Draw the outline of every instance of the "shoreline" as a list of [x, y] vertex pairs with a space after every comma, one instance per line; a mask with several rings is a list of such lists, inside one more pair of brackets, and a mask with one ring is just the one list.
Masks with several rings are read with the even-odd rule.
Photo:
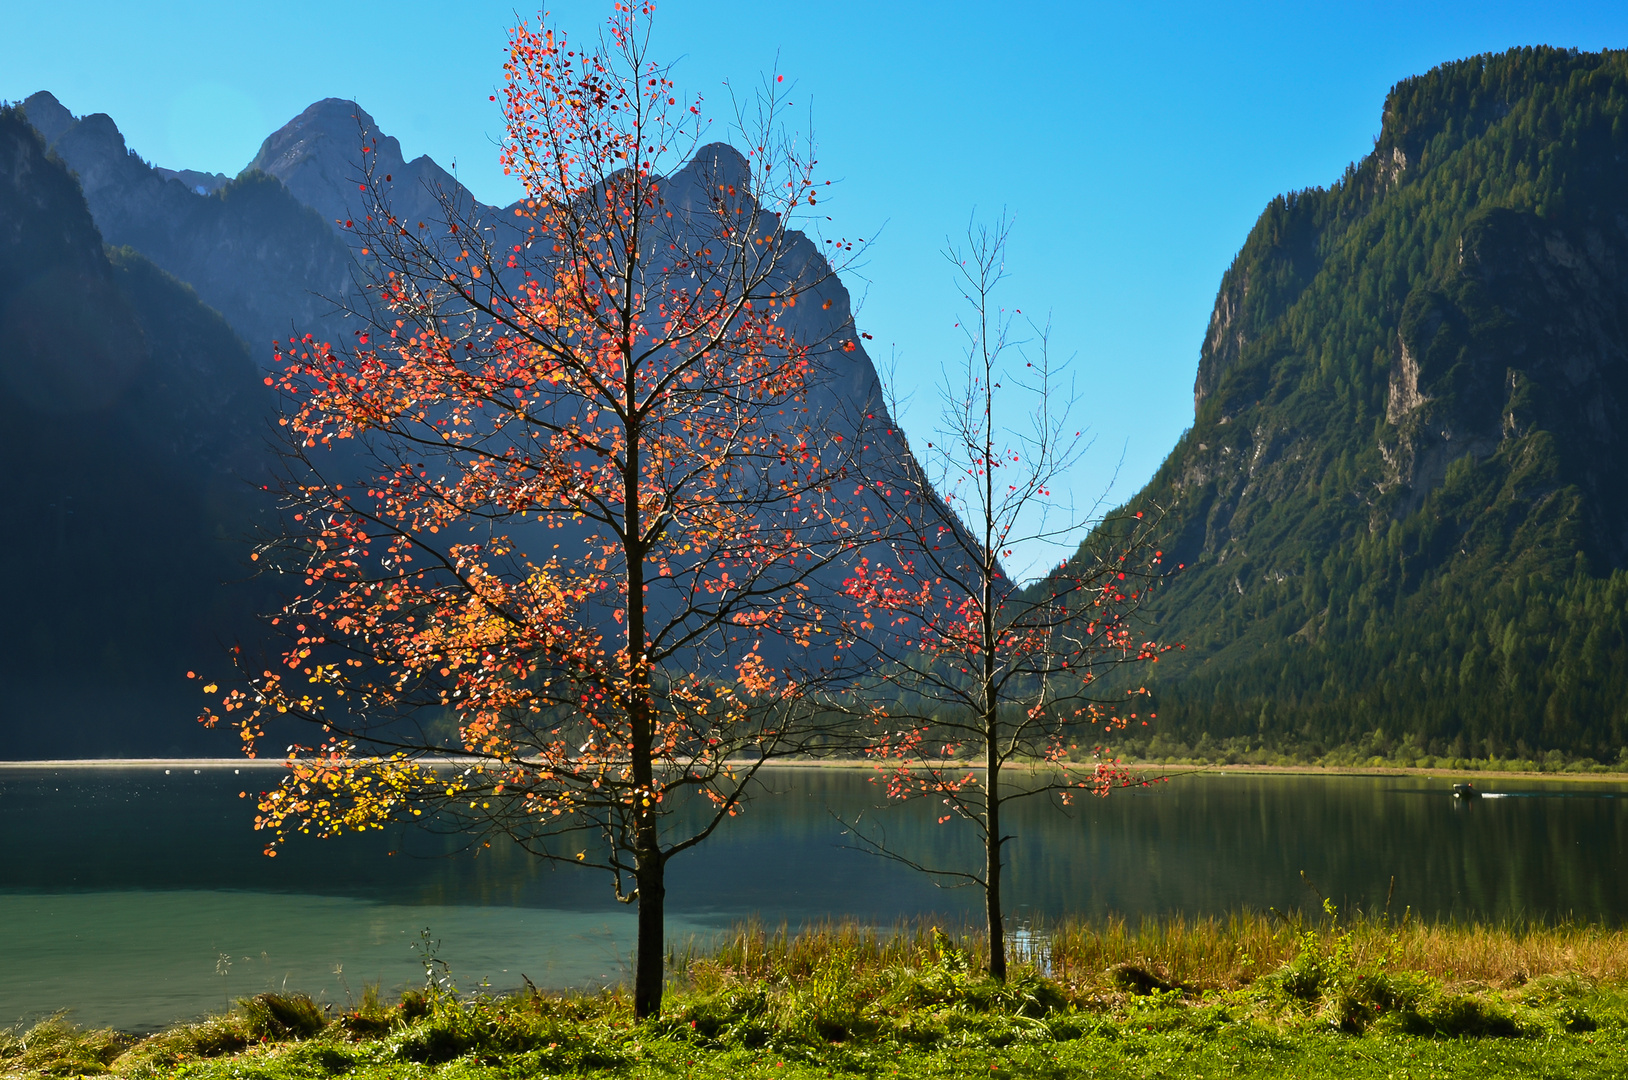
[[0, 760], [0, 770], [128, 768], [203, 769], [231, 768], [235, 769], [280, 767], [286, 764], [286, 759], [210, 758], [93, 758], [80, 759]]
[[1428, 768], [1409, 766], [1337, 766], [1240, 764], [1217, 765], [1160, 764], [1126, 764], [1126, 769], [1135, 772], [1162, 772], [1170, 776], [1206, 773], [1241, 775], [1322, 775], [1326, 776], [1393, 777], [1411, 776], [1458, 781], [1484, 779], [1488, 780], [1511, 779], [1574, 782], [1628, 783], [1628, 772], [1555, 772]]
[[88, 1075], [284, 1080], [345, 1075], [372, 1080], [425, 1080], [480, 1076], [685, 1077], [695, 1080], [867, 1080], [886, 1072], [899, 1080], [941, 1080], [946, 1077], [1247, 1076], [1273, 1080], [1385, 1080], [1400, 1076], [1556, 1076], [1618, 1080], [1628, 1044], [1620, 1018], [1628, 1000], [1628, 930], [1591, 926], [1437, 925], [1383, 914], [1303, 923], [1260, 911], [1224, 921], [1085, 922], [1053, 925], [1046, 949], [1013, 948], [1015, 984], [1001, 989], [987, 976], [987, 940], [974, 928], [903, 927], [889, 933], [853, 921], [797, 931], [740, 923], [706, 950], [672, 952], [660, 1017], [634, 1018], [626, 979], [571, 989], [460, 992], [443, 986], [376, 986], [359, 999], [282, 987], [153, 1027], [81, 1027], [57, 1013], [32, 1012], [0, 1037], [0, 1076], [17, 1079]]
[[[1562, 772], [1466, 770], [1404, 766], [1347, 766], [1240, 764], [1167, 764], [1126, 762], [1123, 768], [1148, 780], [1205, 774], [1244, 776], [1422, 777], [1459, 780], [1467, 779], [1605, 783], [1628, 783], [1628, 772]], [[276, 769], [286, 767], [286, 758], [103, 758], [0, 760], [0, 771], [126, 769], [191, 769], [197, 772], [222, 769]], [[873, 762], [856, 759], [833, 760], [777, 760], [762, 766], [766, 769], [876, 769]], [[1014, 763], [1006, 768], [1018, 770], [1033, 769], [1035, 765]], [[978, 771], [978, 767], [968, 762], [968, 767]]]

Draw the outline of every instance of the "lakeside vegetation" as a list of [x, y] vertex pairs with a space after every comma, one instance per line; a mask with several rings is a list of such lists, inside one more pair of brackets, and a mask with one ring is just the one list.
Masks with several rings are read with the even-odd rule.
[[1204, 732], [1190, 742], [1160, 734], [1151, 737], [1129, 739], [1114, 749], [1129, 766], [1262, 766], [1302, 768], [1310, 770], [1421, 770], [1479, 775], [1484, 774], [1616, 777], [1628, 772], [1628, 747], [1613, 760], [1603, 762], [1588, 756], [1555, 751], [1527, 756], [1466, 757], [1434, 752], [1429, 746], [1410, 737], [1394, 740], [1377, 731], [1358, 741], [1330, 746], [1313, 742], [1291, 741], [1277, 742], [1246, 736], [1217, 739]]
[[1274, 914], [1200, 920], [1069, 922], [1014, 938], [1012, 975], [1004, 986], [986, 978], [987, 944], [975, 931], [950, 936], [926, 924], [883, 931], [848, 923], [795, 932], [739, 926], [708, 950], [670, 949], [666, 1006], [659, 1017], [635, 1022], [631, 998], [621, 986], [588, 993], [458, 991], [453, 971], [426, 956], [426, 983], [388, 1004], [374, 987], [341, 1007], [287, 993], [243, 999], [233, 1011], [143, 1037], [75, 1028], [62, 1016], [0, 1034], [0, 1077], [111, 1075], [132, 1078], [320, 1078], [607, 1076], [738, 1077], [1167, 1076], [1616, 1075], [1628, 1043], [1628, 931], [1583, 925], [1443, 925], [1378, 915], [1343, 920], [1330, 904], [1316, 924]]

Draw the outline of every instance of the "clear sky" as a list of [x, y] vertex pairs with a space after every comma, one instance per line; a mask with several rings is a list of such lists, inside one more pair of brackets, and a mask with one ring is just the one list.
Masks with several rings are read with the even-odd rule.
[[[1277, 193], [1329, 183], [1372, 146], [1389, 86], [1451, 59], [1532, 43], [1595, 50], [1628, 47], [1628, 4], [1596, 2], [1220, 3], [972, 3], [961, 0], [829, 0], [821, 5], [663, 0], [656, 21], [657, 52], [676, 60], [679, 86], [721, 101], [725, 79], [744, 87], [778, 64], [811, 116], [827, 178], [839, 180], [837, 196], [823, 203], [847, 235], [878, 236], [850, 289], [864, 297], [859, 319], [880, 364], [895, 350], [907, 430], [917, 444], [930, 438], [942, 362], [956, 360], [955, 295], [939, 252], [973, 214], [1014, 216], [1009, 302], [1029, 313], [1052, 313], [1054, 352], [1075, 358], [1080, 415], [1098, 441], [1067, 487], [1080, 505], [1092, 501], [1123, 457], [1114, 499], [1128, 497], [1152, 474], [1191, 419], [1192, 376], [1219, 279], [1261, 209]], [[174, 2], [79, 0], [71, 4], [10, 4], [0, 98], [15, 100], [48, 88], [74, 113], [110, 113], [134, 150], [157, 165], [237, 173], [267, 135], [321, 96], [356, 99], [405, 150], [451, 165], [481, 200], [504, 204], [517, 193], [496, 164], [500, 118], [488, 97], [500, 82], [506, 27], [535, 11], [510, 0]], [[593, 34], [611, 9], [609, 0], [556, 0], [550, 18], [571, 35]]]

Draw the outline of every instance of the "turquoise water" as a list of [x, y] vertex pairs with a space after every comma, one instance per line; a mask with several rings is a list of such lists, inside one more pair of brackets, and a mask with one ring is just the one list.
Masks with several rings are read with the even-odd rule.
[[[296, 989], [339, 1004], [374, 980], [391, 990], [422, 980], [420, 932], [427, 927], [459, 986], [602, 985], [626, 976], [633, 913], [613, 900], [608, 879], [577, 867], [552, 868], [513, 850], [460, 851], [454, 840], [407, 832], [292, 844], [276, 860], [261, 856], [262, 837], [252, 831], [252, 793], [270, 782], [271, 773], [229, 767], [0, 769], [0, 931], [9, 973], [0, 983], [0, 1025], [69, 1007], [80, 1022], [143, 1029], [224, 1007], [235, 997], [268, 989]], [[1301, 874], [1343, 907], [1411, 909], [1430, 918], [1575, 918], [1619, 923], [1628, 911], [1628, 790], [1619, 785], [1494, 783], [1488, 789], [1508, 797], [1456, 804], [1444, 779], [1241, 775], [1190, 776], [1061, 811], [1036, 804], [1013, 814], [1009, 864], [1014, 921], [1071, 914], [1222, 914], [1244, 908], [1316, 906]], [[709, 842], [672, 862], [668, 904], [670, 937], [702, 941], [742, 917], [789, 924], [847, 915], [882, 924], [932, 913], [959, 919], [975, 912], [979, 898], [856, 850], [846, 824], [877, 831], [919, 860], [948, 868], [973, 865], [977, 848], [955, 825], [936, 826], [931, 806], [881, 808], [863, 771], [781, 768], [758, 803]]]

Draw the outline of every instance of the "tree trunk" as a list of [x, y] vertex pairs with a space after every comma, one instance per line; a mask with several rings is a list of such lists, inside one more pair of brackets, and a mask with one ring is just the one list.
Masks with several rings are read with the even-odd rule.
[[638, 1019], [660, 1016], [664, 984], [665, 945], [664, 930], [664, 866], [652, 820], [648, 835], [648, 847], [645, 837], [641, 834], [637, 868], [638, 892], [638, 925], [634, 972], [634, 1012]]
[[[648, 663], [643, 660], [643, 604], [636, 601], [628, 605], [629, 650], [635, 658], [629, 696], [630, 746], [633, 781], [633, 846], [636, 866], [638, 921], [634, 974], [634, 1008], [637, 1019], [659, 1016], [663, 994], [665, 947], [664, 930], [664, 864], [655, 798], [653, 748], [654, 704], [651, 699]], [[630, 576], [629, 596], [642, 601], [642, 565], [634, 564]]]
[[1000, 798], [998, 768], [992, 744], [989, 764], [986, 791], [986, 822], [989, 830], [986, 842], [985, 898], [990, 956], [989, 975], [999, 982], [1006, 982], [1007, 966], [1001, 890], [1001, 854], [1002, 844], [1000, 816]]
[[[626, 594], [624, 602], [630, 682], [627, 696], [634, 806], [633, 844], [636, 863], [638, 923], [634, 968], [634, 1013], [639, 1020], [660, 1015], [663, 992], [665, 951], [664, 918], [664, 859], [660, 843], [654, 781], [654, 736], [655, 714], [646, 641], [644, 563], [647, 550], [642, 535], [640, 500], [642, 434], [636, 425], [627, 430], [627, 454], [623, 472], [624, 494], [624, 551], [626, 559]], [[630, 411], [637, 400], [631, 349], [625, 345], [626, 399]], [[624, 325], [631, 323], [631, 289], [624, 286]]]
[[980, 693], [983, 716], [987, 774], [985, 819], [986, 833], [985, 901], [990, 955], [989, 975], [998, 982], [1006, 982], [1007, 970], [1001, 890], [1002, 825], [1000, 819], [1000, 702], [996, 678], [997, 656], [1000, 640], [996, 625], [995, 586], [1001, 575], [997, 555], [992, 432], [993, 404], [993, 356], [988, 343], [987, 290], [980, 299], [980, 332], [984, 334], [984, 444], [982, 448], [984, 545], [982, 550], [980, 613], [982, 671]]

